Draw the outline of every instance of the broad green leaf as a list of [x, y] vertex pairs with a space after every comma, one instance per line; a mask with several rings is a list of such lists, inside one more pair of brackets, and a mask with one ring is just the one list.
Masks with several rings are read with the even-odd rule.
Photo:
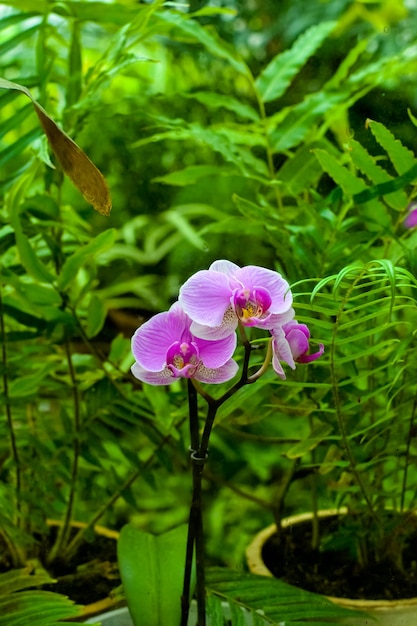
[[68, 108], [77, 102], [78, 102], [82, 89], [82, 57], [80, 37], [80, 23], [74, 19], [72, 27], [70, 51], [69, 57], [68, 70], [67, 94], [66, 101]]
[[58, 281], [58, 286], [60, 290], [65, 290], [76, 276], [78, 271], [91, 257], [95, 257], [113, 246], [115, 238], [115, 229], [108, 229], [101, 233], [94, 239], [67, 258], [62, 268]]
[[353, 73], [347, 78], [345, 86], [351, 91], [353, 86], [353, 90], [358, 90], [364, 87], [368, 90], [382, 84], [389, 82], [398, 84], [400, 77], [413, 70], [417, 56], [417, 49], [413, 42], [411, 45], [402, 47], [399, 53], [380, 57], [374, 62], [362, 64], [357, 71]]
[[0, 167], [2, 167], [17, 156], [21, 154], [21, 152], [29, 146], [33, 144], [34, 140], [41, 136], [41, 130], [38, 128], [34, 128], [22, 136], [15, 142], [0, 152]]
[[216, 152], [220, 153], [226, 161], [231, 163], [246, 176], [263, 176], [266, 180], [269, 175], [268, 169], [264, 161], [254, 155], [251, 150], [251, 146], [263, 145], [264, 141], [259, 134], [235, 131], [231, 129], [215, 127], [205, 128], [197, 123], [192, 123], [187, 127], [183, 127], [176, 125], [174, 129], [152, 135], [151, 136], [133, 143], [132, 148], [140, 147], [148, 144], [166, 140], [183, 141], [189, 139], [204, 143]]
[[87, 313], [87, 323], [86, 334], [88, 338], [95, 337], [99, 333], [103, 326], [105, 321], [107, 312], [106, 307], [103, 302], [98, 296], [94, 294], [91, 298], [88, 306]]
[[381, 123], [368, 119], [367, 124], [378, 143], [386, 150], [395, 168], [399, 175], [405, 174], [408, 170], [417, 165], [417, 160], [412, 152], [407, 148]]
[[395, 178], [388, 182], [380, 183], [361, 192], [353, 195], [353, 199], [356, 204], [363, 204], [377, 197], [387, 195], [403, 189], [417, 178], [417, 163], [402, 175]]
[[[376, 184], [384, 183], [393, 180], [393, 179], [382, 167], [378, 165], [375, 158], [371, 156], [361, 144], [354, 140], [350, 140], [350, 146], [351, 150], [349, 154], [355, 166], [370, 180]], [[402, 191], [397, 191], [386, 195], [384, 198], [388, 205], [397, 210], [403, 210], [407, 203], [407, 195]]]
[[6, 54], [7, 52], [16, 48], [24, 41], [31, 37], [32, 35], [36, 34], [39, 28], [38, 24], [25, 28], [23, 28], [15, 35], [0, 44], [0, 55], [2, 56]]
[[178, 207], [172, 207], [171, 210], [164, 213], [164, 219], [175, 226], [178, 231], [183, 235], [184, 239], [188, 240], [193, 246], [206, 252], [208, 249], [207, 243], [199, 236], [190, 223], [180, 212], [181, 206]]
[[4, 29], [12, 25], [17, 24], [23, 21], [30, 19], [39, 15], [38, 12], [33, 11], [31, 12], [24, 12], [14, 13], [5, 17], [0, 20], [0, 29]]
[[235, 113], [235, 114], [244, 119], [248, 119], [255, 122], [259, 121], [259, 115], [251, 106], [242, 102], [231, 96], [227, 96], [222, 94], [211, 92], [193, 92], [190, 94], [184, 94], [184, 97], [194, 99], [212, 109], [224, 108]]
[[275, 152], [282, 152], [299, 145], [306, 137], [313, 142], [316, 138], [312, 134], [315, 125], [322, 120], [324, 115], [332, 109], [345, 101], [346, 95], [342, 92], [327, 93], [323, 91], [307, 95], [301, 103], [286, 109], [284, 118], [282, 112], [279, 113], [281, 120], [276, 125], [271, 134], [271, 144]]
[[30, 567], [22, 569], [13, 569], [5, 573], [0, 573], [0, 596], [2, 596], [30, 587], [40, 586], [53, 581], [45, 571], [35, 574], [30, 574]]
[[38, 392], [40, 386], [50, 370], [54, 368], [55, 364], [46, 362], [43, 366], [39, 366], [38, 370], [33, 374], [22, 376], [9, 382], [9, 394], [10, 398], [23, 398], [26, 396], [30, 396]]
[[355, 66], [361, 56], [367, 49], [370, 43], [368, 38], [362, 37], [357, 43], [348, 53], [343, 59], [332, 78], [326, 83], [326, 90], [340, 89], [346, 79], [348, 78], [350, 70]]
[[[351, 197], [356, 193], [362, 192], [367, 189], [365, 182], [354, 174], [344, 166], [339, 163], [336, 158], [324, 150], [315, 148], [314, 152], [324, 170], [342, 189], [345, 195]], [[386, 226], [390, 224], [390, 218], [384, 205], [377, 199], [372, 199], [365, 205], [363, 210], [367, 209], [368, 227], [373, 228], [373, 222], [378, 226]]]
[[234, 194], [233, 197], [233, 201], [236, 206], [243, 216], [255, 221], [260, 219], [264, 216], [269, 218], [269, 212], [267, 208], [253, 202], [247, 199]]
[[291, 48], [277, 55], [262, 72], [255, 82], [262, 101], [267, 102], [277, 99], [284, 93], [300, 69], [319, 47], [323, 41], [327, 38], [336, 25], [336, 22], [322, 22], [322, 23], [311, 27], [297, 39]]
[[234, 48], [221, 39], [215, 30], [201, 26], [199, 22], [191, 19], [187, 19], [184, 14], [178, 13], [171, 10], [162, 12], [157, 14], [158, 19], [174, 26], [194, 40], [200, 43], [212, 54], [227, 61], [236, 71], [245, 75], [249, 75], [249, 71], [246, 65], [236, 52]]
[[47, 328], [47, 321], [43, 318], [33, 315], [24, 311], [19, 306], [20, 302], [18, 301], [13, 304], [7, 304], [10, 302], [10, 298], [5, 297], [3, 306], [3, 310], [6, 315], [20, 324], [24, 325], [30, 328], [36, 329], [37, 331], [41, 332]]
[[75, 605], [65, 596], [51, 592], [34, 590], [34, 587], [53, 582], [50, 577], [42, 573], [31, 575], [27, 569], [19, 569], [0, 574], [0, 626], [57, 626], [65, 624], [69, 625], [74, 622], [66, 622], [65, 618], [79, 618], [81, 614], [81, 609]]
[[118, 558], [121, 576], [125, 595], [127, 599], [134, 626], [146, 626], [150, 624], [156, 626], [179, 625], [181, 616], [181, 596], [183, 589], [185, 555], [188, 527], [187, 523], [158, 536], [143, 532], [130, 523], [122, 528], [118, 542]]
[[16, 244], [21, 262], [28, 273], [40, 282], [52, 283], [55, 279], [54, 275], [50, 273], [38, 256], [29, 239], [23, 231], [20, 212], [23, 201], [30, 189], [36, 173], [36, 164], [34, 164], [16, 181], [6, 197], [6, 207], [9, 217], [10, 223], [14, 230]]
[[72, 17], [81, 21], [89, 21], [95, 23], [102, 23], [119, 25], [121, 26], [131, 21], [136, 17], [140, 7], [134, 6], [130, 6], [124, 3], [113, 2], [109, 3], [105, 2], [95, 1], [85, 3], [75, 0], [62, 3], [58, 2], [51, 5], [48, 0], [7, 0], [7, 5], [23, 11], [31, 12], [43, 15], [50, 12], [61, 15], [65, 18]]
[[7, 119], [3, 120], [0, 127], [0, 138], [6, 135], [10, 130], [14, 130], [22, 122], [26, 119], [28, 115], [32, 113], [32, 105], [28, 104], [23, 106]]
[[285, 161], [283, 165], [277, 173], [276, 178], [284, 183], [291, 192], [296, 195], [306, 190], [318, 180], [322, 174], [322, 170], [312, 150], [323, 145], [319, 143], [315, 142], [301, 147], [292, 156]]
[[13, 277], [9, 282], [15, 289], [22, 299], [25, 300], [35, 306], [40, 305], [62, 306], [62, 299], [57, 291], [51, 286], [43, 284], [25, 282]]
[[78, 146], [65, 132], [60, 129], [52, 119], [33, 97], [27, 88], [19, 84], [0, 78], [0, 88], [16, 90], [24, 94], [31, 100], [41, 125], [47, 137], [57, 159], [65, 173], [79, 190], [87, 201], [99, 212], [104, 215], [108, 215], [111, 210], [111, 201], [106, 182], [101, 173], [82, 150]]

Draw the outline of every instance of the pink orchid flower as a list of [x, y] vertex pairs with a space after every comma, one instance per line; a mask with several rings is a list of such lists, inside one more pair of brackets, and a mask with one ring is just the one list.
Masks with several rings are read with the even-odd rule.
[[236, 335], [231, 335], [219, 341], [209, 341], [193, 336], [190, 330], [191, 320], [184, 312], [178, 302], [172, 305], [169, 311], [157, 314], [137, 329], [132, 338], [132, 351], [136, 361], [131, 369], [133, 375], [143, 382], [153, 385], [167, 385], [179, 378], [194, 378], [200, 382], [211, 383], [219, 383], [232, 379], [238, 369], [237, 363], [232, 358], [236, 345]]
[[272, 345], [273, 351], [273, 358], [272, 363], [275, 371], [284, 381], [286, 377], [280, 361], [284, 361], [294, 370], [296, 366], [295, 363], [306, 363], [311, 362], [319, 358], [324, 352], [324, 348], [323, 344], [319, 344], [319, 350], [312, 354], [308, 354], [309, 346], [310, 332], [307, 326], [299, 323], [294, 319], [272, 329], [271, 332], [273, 339]]
[[190, 331], [196, 336], [210, 340], [218, 340], [234, 333], [239, 321], [245, 326], [269, 329], [274, 327], [282, 314], [290, 309], [292, 302], [292, 295], [287, 282], [277, 272], [257, 266], [246, 266], [241, 268], [228, 260], [214, 261], [208, 270], [199, 271], [188, 279], [180, 289], [179, 301], [184, 310], [193, 321]]
[[412, 202], [408, 207], [408, 213], [405, 219], [404, 220], [403, 224], [405, 228], [412, 228], [417, 226], [417, 204], [416, 202]]

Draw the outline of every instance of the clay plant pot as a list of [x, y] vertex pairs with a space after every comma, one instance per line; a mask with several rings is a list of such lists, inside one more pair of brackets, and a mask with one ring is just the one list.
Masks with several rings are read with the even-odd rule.
[[[327, 595], [325, 596], [340, 606], [365, 612], [369, 614], [370, 618], [354, 618], [354, 623], [349, 619], [343, 619], [339, 623], [348, 626], [392, 626], [412, 626], [417, 623], [417, 598], [398, 600], [372, 600], [352, 599]], [[246, 550], [246, 558], [249, 569], [252, 573], [264, 576], [274, 576], [265, 564], [262, 555], [265, 543], [277, 532], [276, 525], [273, 524], [258, 533]], [[314, 518], [312, 513], [305, 513], [282, 519], [282, 530], [289, 529], [295, 525], [310, 521]], [[336, 510], [332, 509], [319, 511], [319, 518], [332, 517], [347, 513], [345, 509]]]

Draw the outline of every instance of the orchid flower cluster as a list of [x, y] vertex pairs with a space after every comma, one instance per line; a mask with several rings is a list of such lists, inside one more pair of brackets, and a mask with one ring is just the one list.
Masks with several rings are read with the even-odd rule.
[[278, 272], [252, 265], [241, 267], [227, 260], [214, 261], [208, 270], [199, 271], [189, 278], [180, 289], [178, 301], [174, 303], [168, 311], [157, 314], [137, 329], [132, 339], [132, 350], [135, 360], [132, 370], [133, 375], [141, 381], [153, 385], [167, 385], [179, 378], [191, 378], [204, 383], [220, 383], [233, 379], [239, 368], [233, 357], [237, 342], [236, 331], [238, 326], [265, 329], [271, 333], [272, 365], [279, 377], [286, 379], [281, 361], [295, 370], [296, 363], [306, 363], [316, 360], [325, 351], [322, 344], [314, 354], [309, 353], [310, 332], [307, 326], [297, 322], [292, 304], [293, 300], [289, 284]]
[[[226, 259], [213, 262], [209, 269], [199, 271], [190, 277], [180, 289], [178, 299], [168, 311], [157, 314], [137, 329], [132, 338], [132, 350], [135, 360], [132, 370], [133, 375], [141, 381], [153, 385], [167, 385], [182, 377], [188, 379], [188, 399], [190, 434], [190, 453], [193, 475], [193, 491], [189, 517], [183, 588], [181, 596], [181, 626], [187, 626], [193, 557], [195, 553], [198, 626], [205, 626], [204, 537], [202, 519], [202, 481], [203, 469], [208, 457], [209, 441], [217, 410], [232, 395], [244, 385], [251, 383], [261, 376], [271, 361], [275, 372], [284, 380], [285, 375], [281, 362], [285, 362], [294, 370], [296, 362], [308, 362], [317, 359], [324, 351], [322, 344], [314, 354], [309, 353], [310, 332], [305, 324], [298, 323], [292, 306], [293, 298], [288, 282], [277, 272], [257, 266], [240, 267]], [[247, 373], [251, 346], [243, 330], [253, 327], [269, 331], [270, 337], [264, 363], [258, 371], [250, 377]], [[220, 383], [228, 381], [235, 376], [239, 368], [233, 357], [237, 343], [237, 328], [243, 334], [245, 354], [241, 377], [220, 397], [215, 399], [200, 387], [199, 383]], [[207, 415], [201, 433], [199, 420], [198, 393], [207, 402]]]

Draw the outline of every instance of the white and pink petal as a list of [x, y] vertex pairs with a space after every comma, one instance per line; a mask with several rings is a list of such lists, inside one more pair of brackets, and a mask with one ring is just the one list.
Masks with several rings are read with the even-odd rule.
[[232, 356], [235, 350], [237, 341], [236, 335], [234, 332], [223, 339], [216, 341], [197, 338], [193, 339], [198, 347], [200, 359], [206, 368], [218, 368], [224, 365]]
[[136, 362], [133, 365], [131, 369], [133, 376], [142, 382], [152, 385], [168, 385], [173, 383], [175, 379], [171, 371], [166, 367], [160, 371], [157, 372], [153, 372], [143, 368]]
[[228, 381], [234, 377], [238, 371], [239, 368], [237, 363], [232, 359], [231, 359], [219, 368], [207, 368], [203, 365], [200, 365], [194, 376], [195, 379], [201, 382], [211, 384], [216, 384]]

